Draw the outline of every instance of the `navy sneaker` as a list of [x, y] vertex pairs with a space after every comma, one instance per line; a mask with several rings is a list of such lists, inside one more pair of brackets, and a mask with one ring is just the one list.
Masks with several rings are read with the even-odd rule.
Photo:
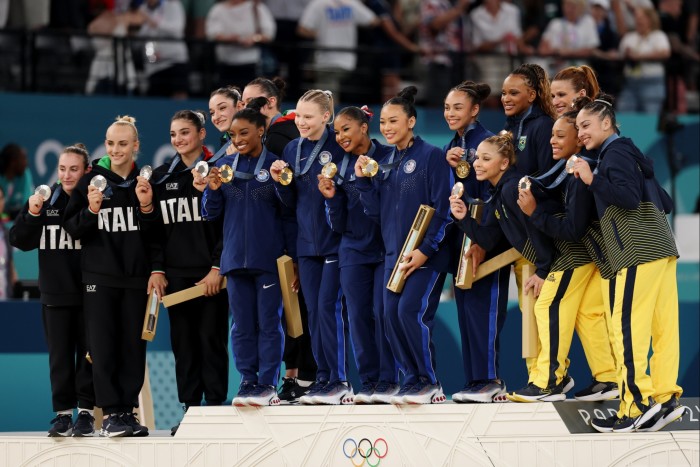
[[661, 405], [661, 409], [652, 419], [641, 425], [636, 430], [640, 432], [655, 432], [660, 430], [666, 426], [682, 417], [688, 407], [680, 405], [679, 399], [675, 395]]
[[514, 402], [551, 402], [562, 401], [566, 399], [566, 395], [563, 393], [562, 383], [550, 388], [541, 388], [530, 382], [526, 387], [508, 394], [507, 398]]
[[398, 393], [400, 389], [398, 384], [394, 383], [380, 381], [375, 387], [371, 398], [371, 402], [374, 403], [388, 404], [391, 403], [391, 398]]
[[328, 384], [328, 381], [318, 380], [308, 387], [307, 393], [299, 398], [299, 403], [307, 405], [311, 405], [315, 404], [314, 398], [319, 395]]
[[313, 397], [312, 401], [314, 404], [329, 405], [345, 405], [352, 404], [353, 402], [354, 395], [352, 387], [347, 381], [334, 381], [336, 382], [329, 383], [317, 394]]
[[661, 404], [656, 403], [650, 396], [647, 404], [646, 406], [642, 404], [640, 408], [641, 412], [638, 416], [632, 417], [624, 416], [616, 422], [613, 428], [613, 432], [620, 433], [624, 433], [637, 431], [638, 429], [651, 420], [658, 414], [661, 409]]
[[461, 403], [470, 403], [474, 402], [479, 403], [504, 402], [508, 401], [507, 397], [506, 387], [503, 381], [499, 380], [484, 380], [471, 383], [461, 391], [452, 396], [453, 401]]
[[416, 382], [412, 383], [404, 383], [396, 393], [390, 399], [390, 403], [394, 405], [401, 405], [406, 404], [405, 397], [417, 383]]
[[95, 419], [89, 412], [85, 411], [80, 411], [76, 420], [73, 430], [72, 437], [89, 437], [93, 435], [95, 431], [94, 427], [94, 423]]
[[372, 397], [377, 383], [369, 382], [365, 382], [360, 389], [354, 396], [354, 404], [368, 404], [372, 403]]
[[276, 387], [272, 385], [256, 385], [255, 389], [250, 394], [247, 398], [247, 405], [252, 406], [275, 406], [280, 405], [280, 399], [279, 399]]
[[98, 436], [105, 437], [125, 437], [132, 436], [133, 432], [132, 427], [125, 423], [121, 415], [122, 414], [110, 414], [107, 419], [103, 419], [102, 427]]
[[123, 422], [132, 428], [132, 435], [136, 437], [144, 437], [149, 435], [148, 427], [141, 425], [138, 419], [134, 413], [122, 413], [122, 418]]
[[57, 416], [51, 421], [52, 427], [48, 431], [48, 437], [67, 437], [71, 436], [74, 427], [71, 415], [66, 414], [62, 414]]
[[439, 382], [433, 383], [426, 379], [421, 378], [421, 380], [410, 389], [403, 397], [403, 404], [434, 404], [446, 402], [446, 397]]
[[600, 382], [594, 379], [593, 380], [592, 384], [580, 391], [576, 392], [574, 396], [576, 400], [592, 402], [593, 401], [600, 401], [611, 400], [619, 397], [618, 386], [616, 382]]
[[243, 381], [240, 386], [237, 394], [232, 401], [232, 405], [237, 406], [248, 406], [248, 398], [254, 391], [256, 386], [256, 382]]
[[611, 433], [616, 423], [620, 420], [615, 413], [613, 416], [603, 419], [596, 418], [591, 420], [591, 424], [592, 428], [593, 428], [599, 432], [604, 433]]
[[568, 374], [566, 375], [565, 375], [560, 384], [562, 387], [562, 393], [565, 394], [569, 392], [574, 387], [575, 383], [574, 379], [570, 376]]

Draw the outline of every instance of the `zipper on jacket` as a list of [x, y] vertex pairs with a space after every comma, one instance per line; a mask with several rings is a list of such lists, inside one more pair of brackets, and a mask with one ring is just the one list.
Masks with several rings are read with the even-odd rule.
[[621, 251], [624, 250], [624, 246], [620, 236], [618, 230], [616, 223], [614, 219], [611, 219], [611, 223], [616, 240]]

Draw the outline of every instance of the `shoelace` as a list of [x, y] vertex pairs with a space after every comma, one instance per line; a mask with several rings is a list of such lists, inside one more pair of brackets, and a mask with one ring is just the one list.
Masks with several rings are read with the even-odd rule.
[[383, 393], [389, 390], [393, 384], [394, 383], [384, 382], [379, 382], [375, 387], [374, 389], [375, 393]]
[[360, 388], [360, 393], [368, 392], [367, 393], [374, 391], [377, 386], [374, 385], [376, 384], [369, 382], [365, 382], [364, 384], [363, 382], [361, 389]]
[[315, 381], [309, 388], [307, 395], [320, 392], [327, 386], [327, 382], [323, 381]]
[[328, 384], [323, 388], [321, 392], [325, 394], [327, 394], [333, 392], [336, 388], [341, 387], [339, 386], [345, 387], [344, 383], [340, 381], [336, 381], [336, 382], [329, 384]]
[[67, 418], [71, 420], [72, 422], [72, 418], [70, 415], [64, 414], [60, 414], [62, 415], [58, 415], [53, 419], [49, 422], [53, 424], [58, 422], [63, 418]]
[[416, 386], [416, 384], [405, 383], [400, 389], [399, 394], [404, 394], [406, 393]]

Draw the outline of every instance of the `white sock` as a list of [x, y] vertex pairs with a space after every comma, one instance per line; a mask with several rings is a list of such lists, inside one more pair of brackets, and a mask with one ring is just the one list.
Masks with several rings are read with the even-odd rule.
[[312, 383], [313, 385], [313, 381], [309, 381], [298, 379], [297, 380], [297, 384], [302, 387], [309, 387]]
[[56, 412], [58, 416], [59, 415], [68, 415], [72, 417], [74, 409], [67, 409], [69, 410], [65, 410]]
[[94, 410], [92, 409], [83, 408], [79, 408], [78, 410], [78, 414], [79, 413], [84, 411], [89, 413], [89, 415], [94, 417]]

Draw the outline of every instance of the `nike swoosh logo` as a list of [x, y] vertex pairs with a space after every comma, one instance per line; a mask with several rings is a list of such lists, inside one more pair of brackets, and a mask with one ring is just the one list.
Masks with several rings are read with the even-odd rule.
[[265, 285], [265, 284], [263, 285], [263, 289], [267, 289], [275, 285], [277, 283], [272, 283], [274, 284]]
[[338, 261], [337, 259], [335, 260], [330, 260], [326, 259], [325, 262], [325, 264], [329, 264], [334, 263]]

